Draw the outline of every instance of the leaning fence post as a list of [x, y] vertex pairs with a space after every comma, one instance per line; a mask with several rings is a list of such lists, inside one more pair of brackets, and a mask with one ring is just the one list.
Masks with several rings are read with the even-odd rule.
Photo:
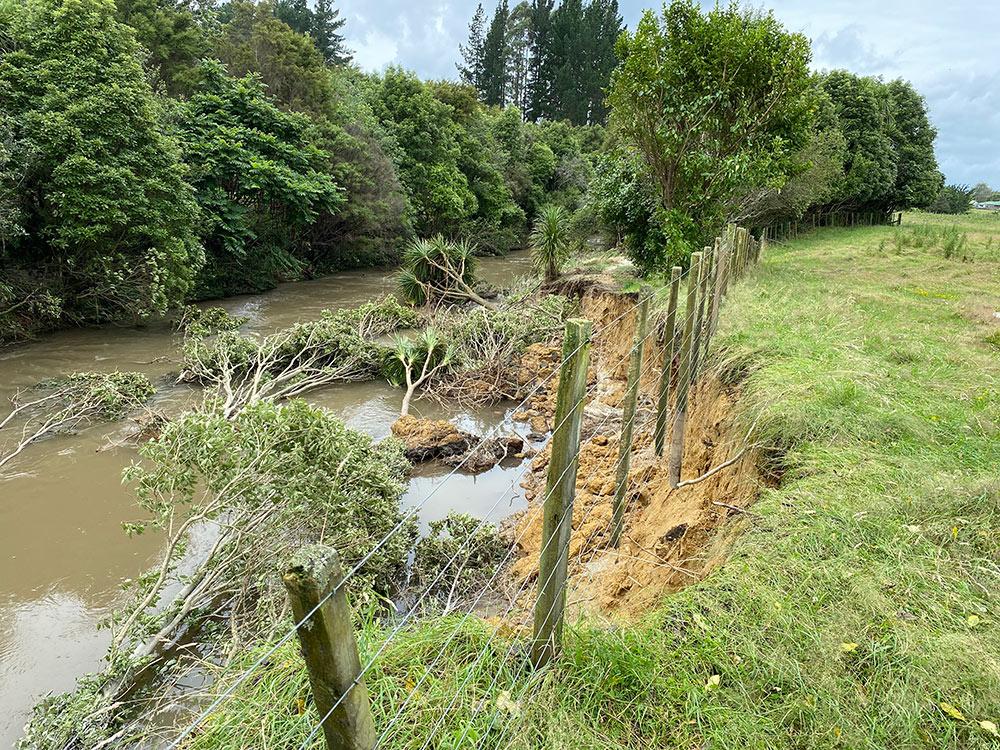
[[692, 344], [691, 365], [692, 379], [697, 377], [700, 364], [700, 357], [703, 346], [708, 346], [703, 340], [703, 334], [706, 306], [706, 301], [708, 286], [708, 282], [713, 256], [711, 246], [706, 246], [703, 252], [699, 272], [699, 286], [697, 312], [694, 327]]
[[342, 568], [337, 551], [324, 545], [309, 545], [299, 550], [290, 561], [283, 578], [296, 622], [300, 622], [297, 632], [307, 668], [316, 706], [323, 721], [322, 725], [328, 750], [371, 750], [376, 744], [376, 734], [367, 687], [362, 679], [361, 667]]
[[673, 424], [668, 469], [668, 476], [672, 487], [676, 487], [680, 480], [681, 466], [683, 452], [684, 432], [691, 375], [691, 349], [693, 328], [697, 305], [697, 294], [701, 271], [701, 253], [692, 253], [688, 277], [685, 313], [685, 322], [681, 345], [677, 395], [673, 418]]
[[713, 246], [712, 262], [709, 273], [709, 296], [706, 302], [706, 316], [705, 320], [706, 344], [714, 335], [716, 329], [719, 297], [719, 279], [722, 261], [722, 248], [720, 238], [716, 237]]
[[560, 647], [566, 595], [565, 585], [567, 575], [569, 542], [571, 533], [581, 427], [588, 370], [592, 324], [587, 319], [570, 319], [566, 321], [554, 424], [543, 511], [542, 545], [539, 563], [539, 589], [534, 612], [534, 624], [531, 654], [534, 667], [539, 668], [549, 663]]
[[618, 548], [624, 524], [625, 499], [632, 448], [632, 440], [640, 382], [644, 344], [647, 332], [649, 296], [642, 290], [636, 317], [636, 326], [633, 347], [631, 351], [623, 408], [622, 427], [619, 443], [619, 453], [616, 471], [616, 485], [613, 506], [612, 529], [610, 542], [612, 547]]
[[676, 334], [676, 317], [680, 278], [682, 271], [681, 267], [675, 265], [671, 271], [671, 280], [664, 337], [664, 354], [659, 384], [656, 420], [654, 431], [654, 447], [656, 456], [662, 456], [666, 431], [666, 419], [669, 403], [670, 392], [673, 384], [673, 362], [675, 354]]

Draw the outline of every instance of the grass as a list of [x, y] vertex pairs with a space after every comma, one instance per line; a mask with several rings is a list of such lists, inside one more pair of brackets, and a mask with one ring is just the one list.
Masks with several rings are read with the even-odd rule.
[[[715, 358], [721, 370], [742, 381], [741, 414], [780, 450], [784, 476], [778, 488], [766, 489], [736, 538], [728, 561], [707, 579], [670, 597], [641, 623], [612, 629], [579, 623], [567, 630], [565, 652], [555, 668], [534, 677], [523, 666], [524, 633], [497, 632], [480, 619], [433, 618], [405, 631], [387, 647], [369, 681], [377, 726], [384, 728], [447, 642], [445, 650], [384, 746], [394, 748], [457, 748], [852, 748], [998, 748], [990, 723], [1000, 724], [1000, 432], [1000, 320], [1000, 260], [985, 249], [998, 247], [1000, 224], [960, 216], [955, 225], [968, 236], [971, 259], [945, 258], [940, 243], [891, 247], [897, 228], [826, 229], [769, 250], [765, 263], [733, 291], [725, 310]], [[280, 651], [261, 675], [248, 681], [191, 743], [199, 749], [298, 747], [317, 719], [297, 649], [291, 643]], [[372, 621], [361, 630], [362, 663], [378, 648], [385, 633]], [[942, 218], [907, 214], [901, 231], [924, 226], [951, 232]]]

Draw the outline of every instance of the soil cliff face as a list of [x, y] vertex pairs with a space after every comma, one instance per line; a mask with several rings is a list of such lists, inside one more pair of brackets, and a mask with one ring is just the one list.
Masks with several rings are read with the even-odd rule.
[[[757, 467], [759, 456], [745, 445], [746, 436], [733, 416], [740, 389], [723, 385], [708, 366], [691, 393], [681, 481], [697, 479], [728, 461], [732, 463], [695, 483], [671, 489], [668, 476], [666, 455], [657, 458], [653, 449], [654, 404], [663, 352], [654, 335], [645, 345], [639, 402], [628, 483], [624, 533], [618, 549], [610, 548], [609, 536], [621, 421], [621, 406], [635, 322], [633, 297], [599, 290], [583, 293], [581, 315], [593, 320], [598, 333], [593, 343], [589, 381], [593, 395], [585, 407], [570, 548], [570, 579], [568, 599], [571, 610], [629, 618], [648, 612], [667, 593], [696, 581], [708, 574], [725, 557], [727, 531], [736, 526], [727, 521], [750, 515], [746, 508], [754, 501], [765, 481]], [[549, 453], [548, 447], [537, 455], [523, 484], [530, 506], [510, 526], [521, 555], [510, 571], [517, 580], [536, 577], [543, 525], [538, 507], [544, 496]], [[558, 376], [552, 378], [530, 403], [531, 418], [550, 429]], [[558, 351], [535, 355], [555, 367]]]

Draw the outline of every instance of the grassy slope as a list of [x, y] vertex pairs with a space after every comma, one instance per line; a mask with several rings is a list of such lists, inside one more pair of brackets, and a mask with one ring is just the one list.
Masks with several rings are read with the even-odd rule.
[[[908, 215], [903, 229], [826, 230], [771, 250], [764, 266], [733, 293], [719, 338], [723, 370], [744, 376], [744, 418], [760, 417], [760, 432], [787, 449], [782, 487], [765, 492], [735, 544], [730, 561], [705, 581], [668, 599], [641, 626], [614, 631], [573, 627], [560, 666], [537, 681], [505, 655], [512, 641], [507, 633], [491, 639], [489, 626], [466, 621], [392, 736], [389, 747], [418, 749], [464, 679], [470, 679], [430, 747], [455, 747], [468, 725], [464, 747], [629, 748], [1000, 748], [980, 721], [1000, 722], [1000, 377], [1000, 322], [988, 320], [1000, 306], [1000, 219], [964, 218], [974, 261], [945, 260], [935, 230], [910, 228], [939, 220]], [[292, 645], [282, 650], [263, 679], [240, 691], [194, 744], [201, 748], [297, 747], [315, 720], [299, 659]], [[384, 727], [459, 620], [430, 620], [392, 643], [369, 683], [378, 725]], [[362, 649], [371, 654], [381, 641], [377, 626], [365, 629]], [[949, 716], [940, 703], [953, 704], [966, 720]]]

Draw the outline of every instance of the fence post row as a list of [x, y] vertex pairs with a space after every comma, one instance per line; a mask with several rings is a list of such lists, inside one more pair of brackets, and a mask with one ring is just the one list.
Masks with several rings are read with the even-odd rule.
[[592, 323], [585, 319], [570, 319], [566, 322], [555, 415], [555, 430], [552, 438], [543, 511], [542, 544], [539, 563], [539, 589], [534, 612], [533, 640], [531, 650], [532, 663], [537, 669], [549, 663], [560, 648], [565, 604], [569, 546], [579, 453], [580, 435], [589, 362]]
[[676, 401], [673, 417], [673, 426], [668, 467], [668, 475], [671, 487], [675, 487], [679, 482], [683, 452], [684, 429], [691, 376], [691, 357], [694, 320], [696, 316], [697, 296], [702, 270], [702, 256], [700, 252], [694, 252], [691, 257], [686, 299], [684, 331], [682, 335]]
[[300, 623], [297, 632], [307, 669], [316, 706], [323, 721], [322, 726], [328, 750], [371, 750], [375, 746], [376, 734], [367, 687], [361, 677], [361, 667], [340, 560], [336, 550], [323, 545], [309, 545], [299, 550], [291, 559], [283, 577], [295, 620]]
[[619, 545], [624, 523], [625, 499], [632, 448], [632, 441], [640, 382], [643, 354], [648, 322], [649, 294], [642, 289], [636, 315], [636, 324], [633, 346], [630, 355], [629, 367], [623, 405], [622, 428], [619, 440], [619, 455], [616, 470], [616, 485], [613, 503], [612, 529], [610, 543], [616, 549]]
[[673, 365], [676, 352], [676, 318], [678, 297], [682, 267], [674, 266], [671, 271], [671, 279], [666, 320], [664, 330], [664, 354], [660, 375], [656, 419], [654, 431], [654, 447], [656, 456], [662, 456], [664, 446], [666, 430], [668, 405], [674, 376], [674, 369]]

